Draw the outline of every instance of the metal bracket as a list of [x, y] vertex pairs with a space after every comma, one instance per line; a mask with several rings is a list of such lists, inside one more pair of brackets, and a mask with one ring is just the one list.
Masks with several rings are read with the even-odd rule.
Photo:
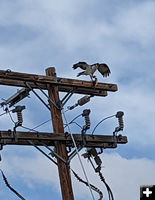
[[40, 143], [50, 151], [50, 155], [53, 157], [55, 157], [59, 159], [66, 164], [68, 164], [68, 161], [67, 161], [60, 156], [58, 155], [60, 154], [58, 154], [54, 151], [47, 145], [43, 143]]
[[76, 151], [76, 149], [69, 155], [69, 159], [68, 162], [70, 162], [72, 158], [74, 158], [76, 156], [77, 152], [81, 151], [83, 147], [82, 145], [81, 147], [79, 147]]
[[113, 134], [114, 141], [113, 145], [114, 145], [116, 149], [117, 145], [117, 132], [114, 131]]
[[47, 145], [43, 143], [41, 144], [48, 149], [49, 151], [50, 149], [50, 155], [53, 157], [55, 157], [59, 159], [66, 164], [69, 164], [71, 160], [77, 153], [77, 150], [78, 152], [82, 150], [83, 146], [79, 147], [78, 149], [73, 151], [69, 156], [69, 159], [67, 160], [64, 159], [58, 154], [54, 151]]
[[72, 89], [62, 98], [63, 99], [57, 102], [57, 106], [59, 106], [62, 110], [63, 107], [71, 97], [72, 96], [74, 92], [74, 88]]
[[24, 88], [26, 87], [23, 88], [19, 90], [17, 90], [17, 92], [9, 98], [3, 102], [1, 103], [0, 104], [3, 108], [4, 104], [5, 106], [8, 105], [10, 106], [8, 107], [12, 107], [13, 106], [20, 101], [26, 97], [29, 96], [29, 93], [31, 89], [29, 88]]
[[[95, 171], [95, 172], [99, 172], [101, 170], [101, 166], [102, 162], [99, 156], [98, 157], [98, 153], [96, 149], [97, 148], [87, 148], [87, 152], [81, 155], [85, 158], [89, 158], [88, 159], [92, 165]], [[91, 159], [93, 157], [94, 160], [97, 166], [96, 169]]]

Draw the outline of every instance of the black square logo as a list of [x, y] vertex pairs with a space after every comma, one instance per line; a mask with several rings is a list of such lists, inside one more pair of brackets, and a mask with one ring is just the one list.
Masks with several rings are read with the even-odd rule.
[[155, 200], [155, 185], [143, 185], [145, 186], [141, 186], [140, 189], [140, 200]]

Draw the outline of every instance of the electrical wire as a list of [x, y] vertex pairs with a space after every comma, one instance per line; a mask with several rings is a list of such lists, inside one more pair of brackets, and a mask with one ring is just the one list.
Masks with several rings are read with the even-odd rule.
[[68, 124], [70, 124], [75, 121], [78, 117], [82, 116], [82, 114], [77, 115], [74, 119], [73, 117], [73, 121], [72, 119]]
[[[39, 151], [51, 161], [56, 165], [58, 165], [56, 161], [54, 160], [41, 149], [30, 140], [27, 141], [31, 144]], [[76, 172], [70, 167], [70, 169], [74, 175], [79, 181], [83, 183], [87, 186], [89, 187], [88, 182], [87, 182], [80, 178]], [[98, 188], [91, 184], [90, 185], [91, 189], [98, 193], [100, 197], [98, 200], [102, 200], [103, 196], [103, 194]], [[51, 150], [49, 147], [48, 149], [51, 151]]]
[[14, 193], [22, 200], [27, 200], [19, 194], [13, 187], [11, 187], [7, 180], [6, 176], [5, 176], [3, 171], [0, 169], [0, 170], [2, 174], [3, 179], [7, 187]]
[[8, 112], [12, 112], [12, 110], [9, 111], [8, 108], [7, 108], [4, 113], [0, 114], [0, 117], [4, 115], [10, 113]]
[[[76, 122], [73, 122], [68, 124], [76, 124], [81, 130], [82, 128], [83, 127]], [[67, 126], [67, 124], [63, 124], [66, 126], [64, 128], [68, 127]]]
[[[70, 130], [69, 123], [67, 121], [64, 110], [62, 107], [62, 113], [66, 122], [66, 126], [67, 126], [73, 142], [75, 148], [80, 162], [83, 172], [88, 183], [91, 195], [92, 195], [93, 200], [95, 200], [92, 192], [91, 189], [88, 179], [88, 178], [85, 171], [84, 167], [80, 158], [80, 157], [76, 144], [73, 136]], [[50, 99], [46, 93], [44, 93], [44, 92], [40, 87], [40, 89], [43, 93], [48, 99], [50, 102], [51, 100], [51, 104], [52, 102], [53, 104], [56, 108], [60, 109], [55, 103], [56, 102], [54, 102]], [[73, 123], [74, 120], [77, 119], [80, 115], [81, 117], [81, 114], [79, 115], [73, 119], [70, 123]]]
[[101, 167], [98, 171], [97, 168], [95, 168], [90, 156], [92, 155], [90, 155], [89, 154], [88, 159], [90, 162], [95, 172], [98, 173], [101, 180], [104, 184], [106, 187], [108, 194], [109, 200], [114, 200], [113, 194], [108, 184], [106, 183], [105, 178], [104, 178], [102, 173], [101, 172]]
[[[76, 123], [75, 121], [74, 123], [75, 120], [81, 116], [83, 115], [81, 114], [77, 115], [74, 119], [73, 117], [73, 121], [72, 119], [67, 125], [66, 123], [64, 128], [66, 128], [69, 124]], [[79, 124], [77, 125], [81, 128], [82, 128]], [[65, 113], [64, 110], [63, 112]]]
[[0, 117], [6, 114], [7, 114], [7, 112], [5, 112], [1, 114], [0, 113]]
[[76, 122], [72, 122], [72, 124], [75, 124], [82, 129], [82, 126], [80, 125]]
[[27, 130], [32, 131], [38, 133], [38, 131], [34, 130], [34, 129], [23, 126], [20, 126], [23, 128]]
[[117, 115], [113, 115], [108, 117], [107, 117], [103, 119], [98, 123], [97, 124], [94, 128], [92, 132], [92, 136], [98, 126], [104, 121], [107, 119], [111, 118]]
[[63, 115], [68, 128], [68, 132], [71, 136], [74, 146], [78, 156], [78, 158], [80, 162], [80, 164], [82, 168], [84, 175], [88, 184], [89, 189], [93, 200], [95, 200], [91, 187], [87, 176], [86, 172], [84, 168], [84, 166], [80, 157], [76, 143], [72, 133], [71, 132], [70, 127], [67, 121], [64, 110], [62, 108], [62, 113]]
[[107, 189], [109, 196], [109, 200], [114, 200], [114, 197], [112, 192], [109, 186], [106, 182], [101, 172], [99, 172], [99, 175], [101, 180], [105, 185]]
[[[81, 117], [81, 114], [76, 117], [69, 123], [67, 121], [64, 111], [63, 107], [62, 110], [62, 112], [65, 120], [66, 122], [66, 126], [67, 126], [73, 142], [75, 148], [80, 162], [83, 172], [87, 181], [90, 192], [93, 199], [94, 200], [95, 200], [94, 196], [92, 192], [92, 189], [87, 176], [82, 162], [77, 148], [74, 138], [70, 130], [69, 124], [73, 123], [75, 119], [76, 120], [80, 115]], [[41, 88], [39, 88], [41, 91], [48, 99], [57, 109], [60, 109], [48, 96]], [[40, 96], [36, 95], [36, 94], [30, 86], [26, 83], [26, 84], [34, 93], [42, 102], [43, 103], [45, 104], [43, 100], [42, 100]], [[14, 123], [15, 123], [10, 113], [9, 114], [9, 115], [11, 119], [13, 122]], [[34, 130], [35, 129], [30, 129], [26, 127], [22, 126], [22, 127], [30, 130]], [[94, 130], [94, 132], [97, 127], [103, 120], [98, 124], [97, 125]], [[42, 125], [42, 124], [38, 126], [36, 127], [38, 127]], [[47, 105], [47, 104], [45, 105], [49, 108]]]
[[50, 119], [48, 120], [47, 120], [36, 126], [32, 128], [24, 127], [26, 126], [21, 126], [21, 127], [30, 131], [39, 132], [36, 130], [34, 130], [49, 122], [50, 121], [52, 120]]
[[16, 124], [12, 117], [11, 113], [9, 112], [7, 113], [9, 114], [11, 121], [15, 124]]
[[53, 119], [48, 119], [50, 120], [45, 120], [47, 121], [43, 122], [40, 124], [32, 128], [33, 129], [39, 128], [41, 126], [51, 121]]
[[[91, 184], [90, 185], [91, 189], [98, 193], [100, 197], [98, 200], [102, 200], [103, 196], [103, 194], [98, 188]], [[87, 182], [81, 179], [77, 174], [76, 172], [75, 174], [75, 171], [71, 169], [71, 170], [76, 178], [81, 182], [85, 184], [87, 186], [89, 186]]]

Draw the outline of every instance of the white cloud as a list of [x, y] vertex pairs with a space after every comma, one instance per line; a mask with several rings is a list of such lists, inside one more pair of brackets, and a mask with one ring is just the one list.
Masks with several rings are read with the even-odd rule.
[[145, 159], [133, 159], [129, 160], [113, 154], [108, 155], [104, 154], [106, 155], [103, 157], [105, 165], [106, 166], [108, 166], [104, 168], [106, 180], [108, 177], [111, 186], [114, 190], [116, 199], [131, 199], [135, 200], [139, 198], [139, 189], [140, 185], [142, 185], [146, 184], [150, 185], [154, 184], [154, 178], [153, 178], [155, 174], [154, 172], [155, 162], [144, 158]]
[[[10, 27], [16, 26], [25, 28], [25, 34], [30, 36], [19, 40], [18, 36], [12, 38], [13, 31], [8, 32], [9, 42], [4, 42], [0, 44], [0, 51], [1, 69], [11, 68], [11, 70], [24, 72], [44, 74], [44, 69], [49, 66], [54, 65], [57, 69], [57, 75], [76, 78], [77, 71], [71, 71], [72, 63], [84, 60], [89, 63], [98, 62], [107, 62], [111, 68], [112, 74], [107, 80], [98, 75], [100, 81], [118, 83], [118, 92], [109, 94], [106, 98], [93, 98], [90, 103], [67, 114], [71, 119], [85, 108], [91, 108], [91, 117], [92, 127], [101, 119], [115, 113], [119, 110], [124, 111], [125, 130], [123, 134], [128, 135], [132, 158], [137, 153], [132, 151], [132, 143], [136, 144], [135, 149], [146, 149], [146, 151], [154, 147], [154, 115], [155, 111], [154, 106], [154, 52], [154, 14], [154, 9], [155, 5], [154, 1], [139, 1], [122, 4], [112, 5], [103, 1], [99, 4], [94, 1], [73, 1], [69, 0], [65, 1], [45, 1], [37, 0], [31, 1], [24, 0], [22, 1], [16, 0], [16, 3], [9, 1], [1, 2], [0, 23], [3, 31], [3, 26]], [[117, 155], [111, 154], [105, 154], [104, 159], [104, 173], [114, 192], [119, 200], [130, 199], [137, 200], [139, 193], [139, 184], [153, 184], [153, 172], [155, 165], [153, 161], [145, 159], [136, 159], [128, 160]], [[56, 188], [59, 184], [58, 181], [56, 168], [39, 157], [29, 158], [23, 158], [12, 156], [15, 158], [8, 158], [4, 166], [8, 173], [13, 177], [11, 170], [16, 169], [15, 173], [17, 178], [20, 170], [20, 175], [31, 188], [33, 182], [37, 181], [50, 184], [56, 182]], [[117, 124], [117, 119], [113, 119], [105, 122], [97, 129], [96, 133], [104, 133], [108, 134], [112, 132]], [[74, 180], [74, 186], [75, 194], [81, 198], [90, 196], [89, 190], [84, 188], [78, 181]], [[24, 124], [32, 127], [34, 123], [33, 108], [29, 118], [28, 113], [24, 115]], [[8, 118], [6, 115], [1, 121], [1, 126], [8, 127]], [[104, 187], [93, 177], [89, 179], [101, 188]], [[79, 97], [75, 96], [69, 101], [69, 105], [74, 104]], [[73, 160], [72, 165], [76, 170], [83, 175], [74, 161]], [[91, 170], [88, 166], [88, 174], [92, 174]], [[103, 5], [104, 9], [100, 15], [101, 9]], [[43, 117], [46, 113], [41, 112]], [[38, 118], [39, 124], [42, 119]]]
[[[123, 199], [130, 200], [130, 199], [137, 200], [139, 197], [139, 193], [140, 185], [150, 185], [154, 184], [154, 178], [155, 174], [154, 170], [155, 166], [155, 162], [145, 158], [141, 159], [127, 159], [122, 157], [117, 154], [110, 154], [104, 153], [102, 157], [104, 169], [103, 167], [102, 170], [105, 179], [111, 188], [113, 192], [116, 199], [125, 200]], [[22, 158], [17, 156], [6, 158], [2, 165], [6, 174], [13, 178], [23, 179], [30, 189], [35, 187], [35, 182], [41, 183], [43, 185], [55, 183], [51, 185], [59, 192], [59, 183], [57, 169], [55, 165], [48, 161], [44, 158], [39, 156], [30, 158]], [[104, 195], [107, 196], [106, 191], [104, 186], [97, 175], [96, 176], [91, 165], [87, 161], [82, 158], [82, 161], [85, 167], [86, 172], [90, 182], [96, 186], [102, 191], [104, 191]], [[76, 198], [77, 199], [81, 200], [85, 198], [91, 197], [90, 194], [89, 189], [72, 176], [73, 182], [73, 186]], [[85, 180], [85, 178], [78, 160], [76, 156], [71, 163], [71, 166], [80, 177]], [[97, 194], [93, 194], [97, 197]]]
[[[38, 34], [31, 40], [24, 43], [24, 39], [19, 49], [19, 44], [15, 45], [16, 46], [1, 47], [2, 61], [0, 61], [6, 65], [16, 65], [15, 69], [20, 70], [22, 67], [34, 72], [37, 68], [40, 69], [43, 64], [48, 65], [52, 62], [52, 65], [56, 57], [58, 57], [60, 62], [59, 56], [62, 57], [61, 50], [65, 53], [69, 52], [68, 59], [73, 60], [73, 57], [77, 59], [87, 58], [86, 54], [89, 55], [89, 62], [95, 62], [98, 60], [105, 61], [123, 71], [130, 68], [129, 64], [124, 64], [130, 60], [138, 60], [134, 46], [130, 48], [126, 43], [142, 44], [146, 47], [149, 43], [150, 45], [154, 39], [154, 29], [153, 12], [154, 2], [151, 1], [147, 2], [139, 2], [135, 4], [120, 6], [119, 13], [117, 8], [111, 16], [111, 24], [107, 20], [107, 15], [104, 19], [104, 11], [102, 17], [97, 18], [97, 11], [93, 9], [94, 0], [90, 2], [88, 7], [88, 1], [84, 2], [74, 1], [46, 1], [44, 2], [36, 0], [35, 3], [30, 1], [18, 1], [15, 5], [11, 3], [3, 4], [4, 12], [1, 17], [4, 21], [1, 22], [2, 25], [20, 25], [28, 27]], [[73, 55], [78, 49], [84, 53], [83, 57], [79, 54]], [[91, 15], [88, 14], [87, 9], [91, 9], [89, 11]], [[36, 63], [38, 65], [33, 68], [32, 67]], [[27, 30], [26, 34], [29, 34], [29, 30]], [[44, 52], [40, 53], [42, 48]], [[141, 47], [138, 51], [142, 51]], [[138, 52], [143, 56], [142, 52]], [[40, 58], [41, 55], [42, 61]]]
[[[155, 111], [154, 106], [154, 94], [149, 89], [145, 88], [145, 84], [134, 86], [137, 84], [135, 80], [127, 85], [118, 84], [118, 88], [119, 88], [118, 92], [110, 94], [104, 99], [103, 98], [96, 98], [92, 99], [89, 105], [92, 111], [91, 116], [92, 128], [98, 122], [104, 118], [111, 115], [116, 114], [116, 112], [120, 110], [124, 112], [124, 130], [123, 134], [127, 135], [129, 139], [129, 143], [137, 143], [137, 147], [147, 147], [154, 146], [155, 135], [154, 132], [154, 115]], [[95, 133], [105, 134], [111, 134], [118, 122], [116, 118], [114, 120], [110, 119], [102, 123], [98, 128]], [[95, 113], [99, 113], [96, 116]]]
[[37, 154], [32, 154], [34, 155], [30, 158], [23, 156], [25, 157], [21, 157], [14, 155], [12, 159], [9, 155], [6, 160], [6, 158], [5, 157], [3, 164], [3, 168], [6, 172], [8, 174], [13, 178], [15, 178], [15, 176], [18, 176], [19, 179], [21, 179], [29, 185], [31, 182], [32, 181], [41, 183], [47, 185], [45, 184], [50, 184], [55, 183], [55, 189], [57, 188], [59, 192], [59, 187], [56, 187], [59, 185], [57, 169], [55, 165], [53, 164], [48, 160], [44, 157], [38, 156], [35, 155]]
[[155, 31], [154, 29], [155, 23], [153, 19], [154, 19], [155, 15], [154, 11], [155, 7], [155, 2], [153, 1], [142, 1], [144, 2], [140, 2], [136, 5], [134, 4], [133, 3], [131, 7], [127, 8], [127, 7], [122, 10], [121, 10], [120, 14], [117, 15], [115, 19], [115, 22], [118, 27], [117, 28], [117, 32], [118, 30], [117, 36], [120, 36], [120, 40], [122, 39], [131, 41], [138, 42], [143, 46], [147, 45], [152, 43], [152, 40], [154, 40]]

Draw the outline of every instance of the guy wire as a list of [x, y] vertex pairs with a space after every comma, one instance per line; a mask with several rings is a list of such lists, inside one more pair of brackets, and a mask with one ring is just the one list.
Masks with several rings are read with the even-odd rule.
[[78, 158], [80, 162], [80, 164], [82, 168], [83, 172], [88, 184], [91, 195], [93, 200], [95, 200], [91, 187], [89, 181], [85, 170], [81, 159], [78, 151], [77, 146], [72, 133], [71, 132], [70, 127], [67, 121], [65, 114], [64, 109], [62, 109], [62, 113], [64, 117], [65, 121], [66, 125], [67, 124], [69, 135], [70, 133], [74, 146], [78, 156]]

